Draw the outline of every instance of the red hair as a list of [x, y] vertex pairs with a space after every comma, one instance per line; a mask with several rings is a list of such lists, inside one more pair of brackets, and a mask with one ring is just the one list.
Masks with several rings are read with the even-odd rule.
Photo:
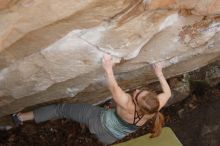
[[154, 114], [154, 115], [151, 120], [152, 120], [153, 124], [151, 129], [151, 133], [152, 135], [150, 136], [151, 138], [159, 136], [161, 132], [162, 127], [164, 123], [164, 116], [159, 111], [160, 104], [158, 98], [157, 99], [157, 94], [151, 91], [148, 91], [150, 92], [146, 95], [140, 98], [141, 102], [139, 103], [140, 111], [143, 115], [148, 114]]

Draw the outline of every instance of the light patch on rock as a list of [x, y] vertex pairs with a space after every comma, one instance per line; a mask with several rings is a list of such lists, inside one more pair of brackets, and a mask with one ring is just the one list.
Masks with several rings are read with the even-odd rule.
[[125, 60], [129, 60], [136, 57], [144, 46], [149, 40], [146, 40], [144, 41], [139, 45], [140, 46], [135, 49], [133, 50], [135, 51], [133, 51], [124, 57]]
[[178, 57], [174, 57], [172, 58], [168, 61], [172, 64], [176, 64], [179, 60], [179, 58]]
[[203, 29], [200, 30], [198, 35], [194, 38], [187, 42], [185, 42], [189, 44], [187, 45], [193, 48], [195, 48], [201, 46], [205, 44], [209, 41], [214, 37], [216, 33], [220, 31], [220, 22], [216, 22], [218, 23], [213, 23], [208, 26], [207, 28]]
[[23, 7], [30, 7], [34, 5], [37, 5], [37, 0], [24, 0], [26, 1], [22, 1], [21, 4]]
[[143, 0], [143, 4], [144, 3], [148, 4], [151, 3], [152, 0]]
[[172, 25], [176, 22], [177, 22], [179, 18], [178, 13], [174, 13], [176, 14], [173, 14], [169, 16], [160, 24], [159, 31], [160, 31]]
[[[16, 98], [31, 95], [40, 91], [45, 90], [53, 84], [65, 81], [69, 79], [77, 77], [78, 75], [85, 74], [91, 71], [96, 70], [96, 68], [101, 66], [101, 60], [104, 53], [89, 43], [90, 40], [86, 41], [80, 38], [81, 35], [88, 34], [87, 39], [91, 38], [91, 41], [91, 42], [98, 41], [100, 36], [93, 32], [98, 32], [104, 28], [100, 27], [102, 29], [96, 28], [87, 30], [75, 30], [69, 33], [64, 37], [58, 41], [46, 48], [37, 53], [35, 53], [13, 64], [6, 69], [4, 75], [3, 80], [10, 78], [11, 74], [8, 70], [13, 70], [14, 73], [18, 73], [17, 79], [15, 81], [22, 85], [20, 86], [14, 86], [6, 87], [2, 84], [1, 90], [10, 90], [12, 96]], [[69, 88], [67, 93], [71, 96], [73, 96], [77, 93], [75, 89], [72, 93]], [[79, 87], [75, 88], [76, 90], [80, 89]], [[91, 35], [94, 34], [94, 36]]]
[[90, 29], [86, 29], [85, 32], [86, 33], [84, 33], [79, 37], [82, 39], [92, 44], [93, 45], [99, 44], [97, 43], [99, 42], [101, 37], [102, 37], [104, 31], [105, 33], [106, 29], [105, 27], [101, 25], [102, 26], [95, 27]]
[[80, 90], [79, 88], [67, 88], [66, 90], [66, 94], [70, 96], [70, 97], [74, 97]]
[[212, 23], [209, 27], [204, 29], [203, 31], [202, 29], [202, 33], [212, 32], [216, 32], [220, 31], [220, 22], [214, 22], [216, 23]]

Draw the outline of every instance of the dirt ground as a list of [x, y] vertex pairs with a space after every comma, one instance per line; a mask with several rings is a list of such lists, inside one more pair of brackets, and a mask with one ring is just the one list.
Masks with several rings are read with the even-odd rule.
[[[220, 144], [220, 101], [220, 84], [214, 87], [210, 87], [201, 83], [195, 83], [191, 95], [182, 102], [171, 106], [161, 111], [164, 113], [166, 120], [165, 126], [171, 127], [177, 136], [184, 146], [219, 146]], [[87, 128], [83, 128], [77, 123], [64, 119], [58, 120], [46, 122], [38, 125], [32, 122], [29, 122], [22, 126], [8, 131], [0, 131], [0, 146], [102, 146], [93, 135], [90, 134]], [[128, 136], [119, 142], [125, 141], [136, 137], [145, 134], [148, 130], [148, 126], [142, 128], [136, 132]]]

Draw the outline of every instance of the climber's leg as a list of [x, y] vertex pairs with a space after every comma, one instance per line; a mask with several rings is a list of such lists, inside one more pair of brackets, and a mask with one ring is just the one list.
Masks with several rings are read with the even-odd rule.
[[38, 123], [46, 121], [52, 119], [65, 118], [70, 119], [77, 122], [85, 124], [88, 126], [89, 120], [90, 118], [94, 116], [95, 113], [100, 111], [102, 108], [88, 104], [54, 104], [56, 105], [51, 105], [39, 108], [33, 111], [34, 119], [36, 123]]

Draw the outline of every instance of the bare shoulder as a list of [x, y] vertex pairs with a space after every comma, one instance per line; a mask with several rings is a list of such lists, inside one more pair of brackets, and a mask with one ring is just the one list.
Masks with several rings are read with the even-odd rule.
[[122, 104], [118, 104], [116, 103], [117, 108], [121, 109], [122, 111], [122, 109], [127, 112], [130, 113], [132, 110], [133, 112], [133, 105], [134, 107], [131, 95], [127, 93], [126, 93], [122, 96], [125, 96], [122, 98], [126, 98], [126, 102], [125, 102]]
[[132, 113], [133, 115], [134, 109], [134, 104], [132, 98], [132, 96], [130, 94], [126, 93], [127, 99], [128, 97], [128, 102], [126, 107], [125, 108], [128, 113]]

